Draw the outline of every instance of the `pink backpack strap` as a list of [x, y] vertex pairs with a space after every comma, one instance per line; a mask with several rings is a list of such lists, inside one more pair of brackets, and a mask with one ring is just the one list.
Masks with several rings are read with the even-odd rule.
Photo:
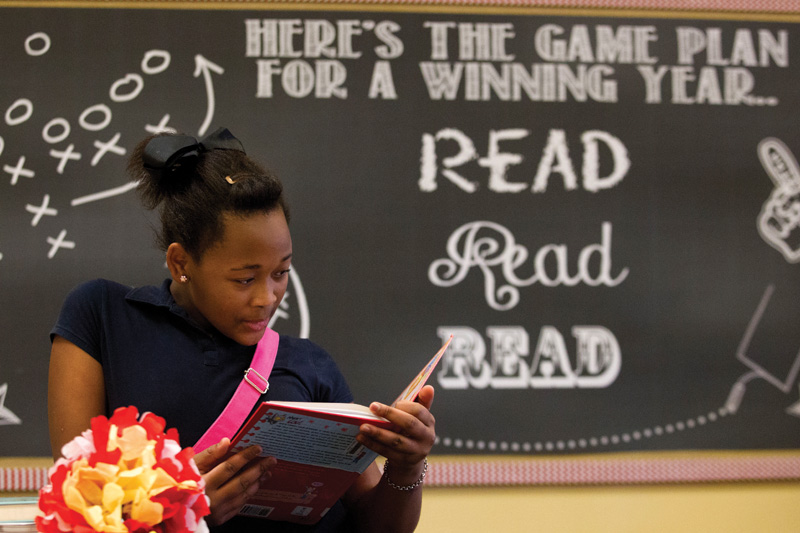
[[268, 378], [273, 366], [276, 357], [279, 341], [279, 334], [267, 328], [264, 335], [257, 345], [250, 367], [245, 371], [243, 379], [226, 407], [215, 421], [193, 447], [195, 453], [199, 453], [225, 437], [232, 438], [244, 422], [258, 400], [269, 388]]

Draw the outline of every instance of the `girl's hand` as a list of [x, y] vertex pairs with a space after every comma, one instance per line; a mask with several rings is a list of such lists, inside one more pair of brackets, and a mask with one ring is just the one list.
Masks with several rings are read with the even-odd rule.
[[271, 476], [271, 469], [278, 462], [272, 457], [257, 459], [262, 449], [258, 446], [251, 446], [229, 457], [230, 439], [224, 438], [218, 443], [208, 448], [194, 457], [195, 462], [206, 484], [206, 494], [210, 500], [211, 515], [206, 518], [209, 525], [215, 526], [225, 522], [237, 514], [248, 499], [256, 493], [262, 478]]
[[435, 440], [435, 420], [430, 411], [434, 395], [434, 388], [428, 385], [421, 390], [416, 402], [401, 401], [394, 408], [380, 403], [373, 403], [369, 406], [372, 412], [391, 421], [395, 425], [391, 431], [368, 424], [361, 425], [357, 438], [359, 442], [388, 459], [391, 466], [391, 479], [395, 484], [403, 486], [415, 483], [420, 477], [424, 468], [423, 461], [430, 452]]

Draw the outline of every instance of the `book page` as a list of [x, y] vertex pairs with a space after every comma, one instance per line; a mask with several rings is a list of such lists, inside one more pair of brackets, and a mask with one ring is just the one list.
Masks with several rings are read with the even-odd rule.
[[377, 457], [377, 453], [366, 448], [355, 440], [355, 436], [359, 431], [360, 424], [338, 422], [322, 418], [283, 411], [277, 408], [269, 408], [255, 425], [250, 427], [237, 443], [235, 449], [241, 449], [253, 444], [258, 444], [263, 450], [262, 456], [274, 456], [280, 461], [288, 461], [333, 468], [354, 472], [361, 472]]
[[337, 415], [360, 418], [370, 421], [374, 421], [389, 422], [384, 418], [376, 415], [367, 407], [362, 405], [351, 403], [304, 402], [282, 401], [271, 401], [270, 404], [277, 406], [285, 406], [315, 412], [319, 412]]

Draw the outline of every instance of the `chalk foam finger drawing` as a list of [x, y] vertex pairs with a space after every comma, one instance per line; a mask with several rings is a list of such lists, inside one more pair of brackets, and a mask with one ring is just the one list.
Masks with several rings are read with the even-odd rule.
[[800, 262], [800, 167], [792, 153], [783, 142], [775, 138], [766, 138], [759, 143], [758, 152], [761, 163], [776, 187], [769, 198], [763, 205], [758, 221], [758, 230], [764, 240], [783, 254], [786, 260], [791, 263]]

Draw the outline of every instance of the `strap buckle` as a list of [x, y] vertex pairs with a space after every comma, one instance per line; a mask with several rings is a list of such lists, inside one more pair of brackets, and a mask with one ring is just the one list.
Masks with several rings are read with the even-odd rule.
[[[268, 380], [261, 375], [261, 374], [251, 367], [244, 372], [244, 380], [254, 388], [258, 392], [261, 394], [265, 394], [269, 389], [269, 384]], [[249, 376], [251, 372], [259, 379], [265, 384], [263, 390], [255, 383], [251, 380]]]

